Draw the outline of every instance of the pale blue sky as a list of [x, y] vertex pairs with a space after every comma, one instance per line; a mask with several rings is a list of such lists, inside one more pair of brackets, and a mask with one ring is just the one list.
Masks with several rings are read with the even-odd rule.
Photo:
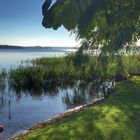
[[41, 24], [42, 20], [42, 14], [41, 7], [45, 0], [0, 0], [0, 44], [18, 45], [27, 46], [32, 46], [36, 45], [43, 46], [74, 46], [78, 44], [75, 40], [75, 36], [73, 35], [70, 36], [70, 34], [67, 30], [62, 27], [56, 31], [49, 29], [46, 30]]

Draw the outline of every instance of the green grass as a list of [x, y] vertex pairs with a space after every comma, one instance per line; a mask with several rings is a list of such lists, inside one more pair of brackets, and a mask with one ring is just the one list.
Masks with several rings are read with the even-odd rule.
[[28, 136], [23, 139], [26, 140], [139, 140], [140, 138], [140, 77], [133, 77], [133, 78], [127, 81], [121, 83], [116, 86], [112, 94], [105, 101], [98, 105], [89, 107], [89, 108], [74, 115], [46, 128], [43, 128], [36, 131], [32, 133]]

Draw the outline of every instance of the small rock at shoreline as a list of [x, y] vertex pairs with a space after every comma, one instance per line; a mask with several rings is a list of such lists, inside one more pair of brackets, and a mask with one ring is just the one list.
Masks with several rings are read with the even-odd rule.
[[4, 128], [1, 124], [0, 127], [0, 133], [4, 131]]

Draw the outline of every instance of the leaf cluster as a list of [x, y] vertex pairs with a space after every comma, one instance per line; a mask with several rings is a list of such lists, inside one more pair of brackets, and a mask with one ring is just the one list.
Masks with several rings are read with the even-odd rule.
[[57, 29], [61, 26], [63, 25], [67, 30], [77, 34], [78, 39], [85, 39], [89, 41], [90, 42], [90, 46], [95, 46], [102, 45], [107, 50], [116, 51], [126, 45], [131, 44], [136, 41], [140, 38], [140, 0], [85, 0], [57, 0], [53, 4], [53, 0], [46, 0], [42, 7], [43, 14], [43, 18], [42, 25], [46, 28], [52, 28], [56, 30]]

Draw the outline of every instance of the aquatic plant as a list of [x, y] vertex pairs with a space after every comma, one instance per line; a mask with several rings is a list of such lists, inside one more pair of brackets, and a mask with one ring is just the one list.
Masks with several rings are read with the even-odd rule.
[[5, 80], [4, 82], [6, 75], [6, 70], [2, 69], [0, 71], [0, 90], [3, 90], [5, 86]]
[[76, 54], [72, 54], [64, 57], [40, 58], [32, 60], [26, 65], [20, 65], [18, 68], [10, 70], [10, 84], [16, 88], [35, 89], [39, 89], [40, 87], [44, 89], [46, 89], [50, 87], [51, 86], [60, 86], [63, 84], [70, 85], [79, 80], [90, 81], [96, 81], [100, 82], [104, 81], [108, 79], [115, 79], [119, 81], [120, 80], [128, 77], [131, 75], [135, 75], [140, 73], [140, 55], [124, 55], [102, 54], [98, 56], [88, 56], [86, 55], [83, 57], [85, 61], [77, 66], [74, 59], [78, 59]]

